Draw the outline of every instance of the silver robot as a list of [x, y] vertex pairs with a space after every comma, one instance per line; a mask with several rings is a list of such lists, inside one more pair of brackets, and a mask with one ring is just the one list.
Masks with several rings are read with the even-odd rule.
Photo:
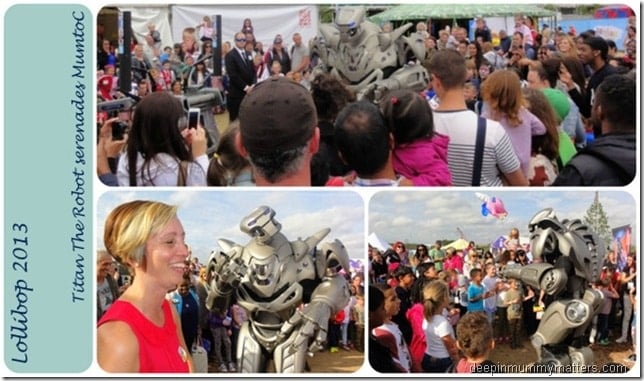
[[421, 34], [413, 32], [410, 36], [402, 35], [413, 26], [410, 22], [390, 32], [383, 32], [379, 26], [365, 19], [366, 9], [360, 5], [352, 7], [342, 7], [337, 10], [334, 23], [320, 25], [319, 34], [311, 43], [311, 54], [317, 54], [320, 58], [321, 63], [313, 72], [329, 72], [344, 81], [356, 94], [358, 99], [365, 98], [377, 102], [387, 91], [405, 88], [420, 91], [426, 87], [429, 80], [428, 73], [414, 57], [424, 58], [425, 54], [424, 38]]
[[305, 371], [306, 358], [322, 348], [326, 338], [329, 318], [345, 307], [349, 300], [348, 283], [339, 270], [349, 271], [349, 256], [343, 244], [338, 240], [319, 244], [331, 230], [326, 228], [303, 240], [290, 241], [280, 232], [281, 224], [274, 219], [275, 211], [268, 206], [261, 206], [241, 220], [240, 229], [252, 238], [245, 246], [224, 239], [217, 240], [224, 252], [212, 253], [208, 263], [208, 294], [206, 305], [208, 309], [220, 312], [227, 310], [233, 297], [239, 305], [247, 310], [249, 318], [240, 329], [237, 346], [237, 359], [239, 371], [246, 373], [266, 372], [268, 361], [272, 358], [276, 373], [297, 373]]
[[559, 221], [553, 210], [548, 208], [537, 213], [529, 223], [531, 249], [535, 262], [525, 266], [514, 266], [502, 272], [503, 277], [518, 279], [535, 289], [544, 290], [550, 300], [545, 309], [537, 330], [530, 339], [538, 355], [538, 361], [535, 365], [535, 372], [539, 372], [540, 367], [548, 367], [543, 371], [568, 372], [587, 372], [594, 360], [593, 352], [588, 346], [588, 338], [587, 331], [594, 317], [599, 311], [603, 297], [601, 293], [591, 287], [599, 278], [606, 246], [596, 233], [578, 219]]

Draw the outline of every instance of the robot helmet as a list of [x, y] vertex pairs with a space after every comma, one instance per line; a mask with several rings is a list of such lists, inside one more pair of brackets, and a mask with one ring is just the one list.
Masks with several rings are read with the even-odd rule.
[[365, 7], [344, 7], [339, 9], [336, 15], [335, 23], [340, 33], [340, 40], [343, 42], [353, 41], [356, 36], [360, 34], [360, 24], [364, 21], [366, 12]]
[[275, 211], [271, 208], [267, 206], [260, 206], [253, 211], [241, 220], [240, 225], [240, 230], [259, 241], [267, 244], [281, 229], [281, 225], [278, 221], [274, 219]]

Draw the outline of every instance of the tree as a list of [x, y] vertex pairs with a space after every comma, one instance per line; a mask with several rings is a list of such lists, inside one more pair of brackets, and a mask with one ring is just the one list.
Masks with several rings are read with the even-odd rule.
[[335, 10], [335, 6], [329, 5], [320, 5], [319, 8], [319, 18], [320, 23], [332, 23], [334, 19]]
[[596, 192], [593, 202], [587, 210], [583, 220], [585, 224], [589, 226], [600, 238], [604, 240], [607, 247], [612, 242], [612, 233], [609, 225], [607, 216], [599, 199], [598, 191]]

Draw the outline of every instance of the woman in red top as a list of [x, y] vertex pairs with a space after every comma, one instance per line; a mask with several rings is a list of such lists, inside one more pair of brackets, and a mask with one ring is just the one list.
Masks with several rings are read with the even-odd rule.
[[188, 251], [184, 240], [185, 234], [181, 223], [176, 216], [176, 207], [153, 201], [133, 201], [118, 206], [110, 213], [105, 222], [104, 239], [105, 248], [120, 262], [130, 266], [134, 272], [132, 284], [110, 308], [98, 323], [97, 336], [97, 360], [102, 369], [108, 372], [159, 373], [191, 372], [192, 361], [182, 335], [181, 324], [176, 309], [171, 307], [165, 293], [182, 281]]

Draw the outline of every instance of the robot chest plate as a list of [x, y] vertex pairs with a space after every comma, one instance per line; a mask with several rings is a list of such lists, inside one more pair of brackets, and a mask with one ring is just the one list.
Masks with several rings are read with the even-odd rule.
[[396, 65], [396, 56], [394, 51], [390, 49], [385, 50], [384, 52], [377, 48], [373, 49], [368, 49], [364, 44], [356, 47], [345, 46], [340, 52], [338, 69], [344, 77], [345, 77], [352, 83], [356, 83], [360, 81], [365, 77], [377, 69], [382, 69]]

